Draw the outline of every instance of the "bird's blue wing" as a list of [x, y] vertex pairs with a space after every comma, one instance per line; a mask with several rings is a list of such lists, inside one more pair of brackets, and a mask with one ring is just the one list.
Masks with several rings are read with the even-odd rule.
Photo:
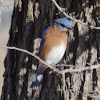
[[45, 40], [44, 37], [46, 34], [50, 29], [51, 28], [47, 28], [43, 33], [43, 34], [40, 44], [40, 48], [42, 46]]

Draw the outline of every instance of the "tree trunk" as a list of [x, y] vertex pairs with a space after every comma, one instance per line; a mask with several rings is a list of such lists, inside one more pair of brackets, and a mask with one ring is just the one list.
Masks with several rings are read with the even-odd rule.
[[[46, 70], [44, 74], [44, 78], [41, 87], [36, 91], [30, 89], [30, 85], [34, 76], [35, 69], [38, 62], [34, 57], [32, 57], [25, 53], [14, 50], [8, 50], [7, 56], [6, 56], [4, 64], [5, 64], [4, 83], [2, 90], [2, 93], [1, 100], [99, 100], [100, 98], [100, 73], [99, 69], [90, 70], [81, 72], [66, 73], [66, 75], [60, 75], [54, 72], [50, 73], [52, 72], [48, 70]], [[39, 44], [42, 33], [46, 28], [52, 25], [55, 19], [60, 17], [64, 17], [65, 16], [61, 13], [59, 11], [51, 0], [15, 0], [14, 8], [12, 18], [11, 26], [9, 34], [9, 40], [7, 46], [14, 46], [20, 48], [25, 49], [31, 52], [38, 53]], [[100, 30], [97, 30], [89, 28], [89, 27], [76, 22], [72, 21], [73, 25], [73, 30], [69, 32], [69, 47], [63, 59], [63, 63], [66, 64], [70, 64], [75, 65], [75, 68], [81, 68], [87, 66], [88, 64], [92, 65], [93, 64], [98, 64], [100, 60], [99, 61], [100, 52], [99, 54], [100, 44], [100, 36], [99, 34]], [[66, 13], [67, 13], [74, 18], [75, 18], [82, 21], [94, 26], [100, 26], [100, 4], [99, 6], [100, 1], [98, 0], [56, 0], [59, 5], [63, 8], [66, 8]]]

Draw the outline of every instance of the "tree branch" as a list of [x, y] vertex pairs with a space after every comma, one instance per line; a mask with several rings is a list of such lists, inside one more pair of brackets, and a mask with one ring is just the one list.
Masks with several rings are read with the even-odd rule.
[[[26, 50], [24, 50], [16, 47], [7, 47], [7, 46], [0, 46], [0, 48], [13, 49], [13, 50], [17, 50], [28, 54], [34, 57], [38, 60], [39, 60], [39, 62], [41, 62], [42, 64], [44, 64], [47, 69], [48, 67], [55, 72], [59, 73], [59, 74], [65, 74], [65, 73], [75, 73], [75, 72], [82, 72], [82, 71], [86, 71], [86, 70], [93, 70], [93, 69], [97, 69], [100, 68], [100, 64], [96, 65], [87, 66], [87, 67], [79, 68], [79, 69], [65, 69], [66, 70], [58, 71], [58, 70], [56, 70], [57, 69], [52, 67], [45, 62], [33, 53], [32, 53]], [[74, 66], [70, 65], [61, 64], [61, 65], [63, 65], [63, 66], [68, 66], [70, 68], [70, 66], [71, 66], [71, 68], [73, 68]], [[59, 64], [60, 65], [60, 64]], [[77, 67], [76, 68], [77, 68]]]
[[88, 25], [88, 24], [76, 19], [72, 17], [67, 14], [66, 13], [63, 9], [63, 8], [60, 7], [55, 0], [52, 0], [52, 1], [58, 9], [59, 11], [63, 13], [66, 17], [74, 21], [75, 22], [79, 23], [83, 25], [85, 25], [91, 28], [96, 29], [100, 29], [100, 27], [96, 27], [92, 25]]
[[[93, 65], [84, 67], [77, 69], [66, 69], [59, 72], [62, 73], [68, 73], [69, 71], [69, 73], [82, 72], [83, 71], [96, 69], [100, 68], [100, 64], [96, 64], [98, 65]], [[76, 66], [76, 68], [77, 68], [77, 67]]]
[[10, 47], [4, 46], [0, 46], [0, 48], [4, 48], [9, 49], [20, 51], [28, 54], [28, 55], [32, 55], [31, 56], [36, 58], [36, 59], [40, 61], [38, 62], [40, 62], [45, 65], [47, 65], [44, 67], [48, 68], [48, 67], [52, 70], [56, 72], [57, 72], [57, 70], [53, 68], [49, 65], [46, 63], [36, 55], [35, 54], [30, 52], [26, 50], [15, 47]]

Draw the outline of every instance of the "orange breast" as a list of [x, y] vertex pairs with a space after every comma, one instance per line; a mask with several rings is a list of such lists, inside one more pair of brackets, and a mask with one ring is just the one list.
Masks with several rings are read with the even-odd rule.
[[66, 49], [67, 45], [67, 42], [68, 32], [63, 31], [63, 32], [58, 29], [59, 28], [51, 27], [47, 34], [44, 36], [45, 41], [43, 45], [41, 46], [40, 51], [40, 58], [45, 61], [47, 56], [52, 49], [53, 47], [58, 46], [61, 44], [61, 40], [65, 46]]

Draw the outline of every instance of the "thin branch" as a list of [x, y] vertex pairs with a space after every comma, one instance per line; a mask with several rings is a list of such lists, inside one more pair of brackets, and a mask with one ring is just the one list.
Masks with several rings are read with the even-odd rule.
[[[81, 68], [77, 69], [67, 69], [60, 71], [59, 71], [54, 68], [53, 68], [41, 59], [33, 53], [29, 52], [30, 51], [25, 50], [15, 47], [14, 47], [0, 46], [0, 48], [3, 48], [16, 50], [26, 53], [34, 57], [38, 60], [43, 64], [47, 66], [44, 67], [48, 68], [48, 67], [55, 72], [59, 73], [60, 74], [64, 74], [69, 72], [69, 73], [82, 72], [83, 71], [96, 69], [100, 68], [100, 64], [96, 65], [93, 65]], [[65, 66], [69, 66], [71, 65], [67, 65]]]
[[81, 68], [77, 69], [66, 69], [62, 71], [59, 72], [61, 73], [66, 73], [70, 72], [68, 73], [80, 72], [88, 70], [91, 70], [100, 68], [100, 64], [96, 65], [93, 65]]
[[48, 67], [52, 70], [56, 72], [57, 72], [57, 70], [53, 68], [49, 65], [46, 63], [41, 59], [33, 53], [30, 52], [26, 50], [15, 47], [10, 47], [4, 46], [0, 46], [0, 48], [12, 49], [15, 50], [23, 52], [28, 54], [34, 57], [38, 60], [40, 60], [38, 61], [45, 65], [47, 66], [43, 66], [47, 68], [48, 68]]
[[100, 29], [100, 27], [96, 27], [92, 25], [88, 25], [88, 24], [76, 19], [72, 17], [67, 14], [66, 14], [65, 10], [62, 10], [64, 9], [60, 7], [55, 0], [52, 0], [52, 1], [58, 9], [59, 11], [63, 13], [66, 17], [74, 21], [75, 22], [79, 23], [83, 25], [85, 25], [91, 28], [96, 29]]

